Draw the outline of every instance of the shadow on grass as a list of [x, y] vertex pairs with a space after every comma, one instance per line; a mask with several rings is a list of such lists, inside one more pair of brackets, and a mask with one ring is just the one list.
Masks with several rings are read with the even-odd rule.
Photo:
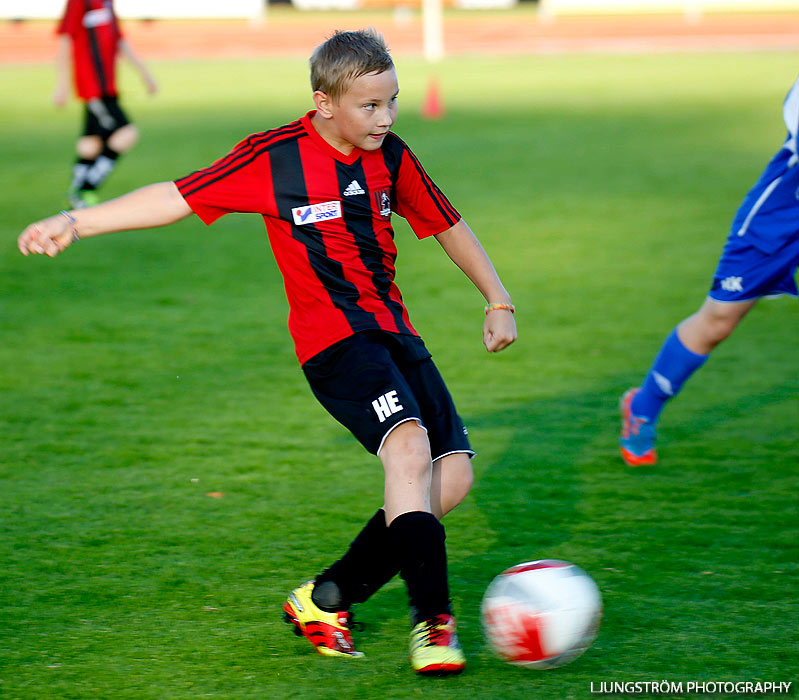
[[[465, 543], [468, 554], [460, 560], [454, 546], [449, 558], [455, 563], [453, 589], [462, 592], [461, 606], [471, 627], [479, 627], [479, 605], [486, 584], [503, 569], [522, 561], [549, 557], [573, 560], [605, 585], [613, 605], [623, 604], [625, 591], [645, 590], [669, 576], [663, 595], [678, 601], [684, 594], [683, 566], [675, 550], [712, 531], [741, 527], [739, 510], [741, 494], [769, 489], [777, 505], [762, 494], [747, 522], [750, 537], [769, 548], [761, 530], [787, 496], [775, 478], [786, 480], [796, 467], [797, 443], [785, 440], [798, 410], [799, 383], [792, 379], [765, 383], [760, 387], [735, 396], [734, 404], [702, 396], [689, 419], [664, 420], [661, 463], [657, 467], [634, 469], [626, 468], [618, 453], [617, 399], [631, 383], [614, 378], [585, 392], [516, 404], [504, 411], [473, 418], [469, 423], [478, 442], [481, 435], [506, 435], [506, 445], [488, 458], [471, 494], [485, 527], [477, 545], [472, 539]], [[703, 543], [703, 558], [692, 565], [708, 568], [727, 566], [729, 554], [719, 538]], [[776, 431], [783, 445], [776, 462], [760, 439], [763, 429]], [[718, 460], [708, 470], [705, 445], [711, 445]], [[638, 611], [641, 625], [663, 613]], [[473, 632], [464, 640], [474, 647], [482, 642]], [[787, 418], [776, 425], [767, 417], [776, 413]], [[776, 553], [760, 552], [765, 561]]]

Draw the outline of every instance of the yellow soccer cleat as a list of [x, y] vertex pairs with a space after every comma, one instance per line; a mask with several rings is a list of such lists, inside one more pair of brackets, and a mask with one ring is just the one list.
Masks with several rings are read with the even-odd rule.
[[362, 652], [355, 651], [350, 631], [351, 615], [348, 611], [334, 612], [327, 612], [316, 606], [312, 599], [312, 593], [315, 585], [312, 580], [293, 590], [283, 607], [285, 621], [295, 626], [295, 634], [306, 637], [320, 654], [325, 656], [358, 658], [363, 656]]
[[92, 190], [70, 190], [67, 195], [67, 198], [71, 207], [76, 210], [94, 206], [100, 203], [101, 200], [96, 192]]
[[466, 661], [457, 637], [455, 620], [453, 616], [448, 614], [441, 614], [418, 624], [412, 629], [410, 637], [410, 658], [413, 669], [418, 673], [428, 675], [448, 675], [460, 673], [464, 669]]

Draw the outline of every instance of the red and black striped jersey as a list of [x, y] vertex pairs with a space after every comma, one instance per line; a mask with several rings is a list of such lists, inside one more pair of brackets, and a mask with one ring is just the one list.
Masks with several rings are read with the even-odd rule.
[[416, 335], [395, 280], [396, 249], [391, 221], [392, 211], [407, 219], [418, 239], [438, 234], [456, 224], [461, 218], [404, 142], [391, 132], [377, 151], [354, 150], [346, 156], [322, 139], [311, 123], [313, 111], [293, 123], [246, 138], [226, 156], [206, 168], [174, 181], [188, 205], [207, 224], [230, 212], [250, 212], [262, 214], [273, 252], [284, 280], [289, 306], [289, 328], [301, 364], [337, 341], [366, 329], [380, 329], [396, 333]]
[[88, 100], [103, 97], [117, 97], [115, 73], [115, 61], [121, 32], [114, 12], [112, 0], [67, 0], [66, 9], [57, 29], [57, 33], [69, 35], [72, 40], [73, 76], [76, 93], [81, 99]]

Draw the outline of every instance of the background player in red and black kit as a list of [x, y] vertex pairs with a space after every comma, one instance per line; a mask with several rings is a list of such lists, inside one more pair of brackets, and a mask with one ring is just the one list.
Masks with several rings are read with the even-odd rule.
[[71, 206], [80, 208], [97, 202], [95, 191], [105, 180], [113, 169], [119, 155], [130, 150], [137, 142], [138, 132], [119, 105], [116, 83], [116, 58], [119, 53], [127, 58], [140, 74], [150, 94], [157, 92], [157, 83], [122, 35], [113, 8], [112, 0], [67, 0], [66, 8], [57, 29], [59, 40], [57, 56], [57, 84], [53, 99], [57, 106], [63, 106], [67, 99], [71, 63], [74, 88], [77, 96], [85, 102], [85, 119], [84, 130], [76, 145], [77, 156], [68, 195]]
[[294, 590], [283, 607], [287, 618], [324, 656], [357, 657], [349, 628], [349, 606], [365, 600], [399, 572], [406, 583], [412, 609], [411, 664], [418, 673], [460, 673], [465, 664], [450, 606], [444, 532], [439, 519], [464, 499], [472, 484], [472, 450], [447, 388], [411, 322], [394, 279], [396, 251], [390, 219], [392, 211], [406, 218], [419, 238], [433, 236], [487, 299], [483, 338], [487, 351], [500, 351], [517, 338], [511, 301], [480, 243], [404, 142], [390, 131], [396, 117], [398, 85], [393, 64], [381, 37], [371, 31], [337, 33], [314, 51], [310, 64], [315, 110], [289, 125], [248, 137], [228, 155], [207, 168], [172, 182], [154, 184], [96, 207], [59, 214], [29, 226], [19, 238], [20, 252], [56, 255], [77, 239], [107, 232], [164, 225], [195, 213], [208, 224], [228, 212], [261, 213], [282, 275], [290, 306], [289, 327], [300, 363], [317, 399], [371, 451], [380, 457], [385, 473], [384, 502], [340, 559], [314, 579]]

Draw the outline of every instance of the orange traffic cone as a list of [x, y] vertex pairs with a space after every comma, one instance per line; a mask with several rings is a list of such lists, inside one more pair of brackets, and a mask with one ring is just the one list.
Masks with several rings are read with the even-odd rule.
[[427, 90], [421, 111], [421, 116], [426, 119], [431, 120], [441, 119], [444, 115], [444, 108], [437, 79], [432, 77], [428, 84]]

